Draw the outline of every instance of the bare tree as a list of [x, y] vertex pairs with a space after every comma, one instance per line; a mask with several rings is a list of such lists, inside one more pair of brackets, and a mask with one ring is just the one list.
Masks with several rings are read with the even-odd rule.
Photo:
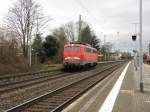
[[62, 56], [63, 52], [63, 49], [65, 44], [68, 43], [68, 40], [64, 27], [62, 27], [55, 29], [53, 32], [53, 36], [56, 37], [59, 43], [59, 47], [58, 52], [56, 58], [56, 59], [58, 62], [62, 62], [63, 58], [63, 54]]
[[57, 38], [57, 39], [60, 43], [60, 47], [63, 47], [68, 41], [68, 39], [64, 28], [62, 27], [59, 28], [54, 30], [53, 32], [53, 36]]
[[69, 41], [72, 42], [76, 41], [75, 40], [75, 27], [73, 22], [68, 22], [70, 23], [65, 24], [63, 28], [64, 28], [64, 31], [66, 35], [67, 36]]
[[[62, 27], [64, 29], [64, 31], [69, 41], [69, 42], [74, 42], [74, 41], [80, 40], [78, 38], [79, 38], [78, 35], [79, 35], [79, 23], [78, 22], [77, 23], [70, 22], [66, 24]], [[82, 23], [81, 23], [82, 25], [81, 25], [81, 32], [88, 25], [86, 22], [82, 21]], [[78, 37], [78, 38], [77, 37]]]
[[29, 40], [31, 39], [32, 35], [39, 32], [39, 27], [42, 27], [39, 25], [42, 25], [44, 23], [40, 20], [44, 18], [42, 17], [41, 16], [41, 10], [40, 6], [36, 1], [30, 0], [17, 0], [13, 7], [11, 8], [10, 9], [7, 18], [7, 25], [10, 30], [12, 30], [18, 34], [21, 39], [21, 42], [23, 54], [26, 59], [28, 55], [28, 50]]
[[45, 27], [46, 29], [50, 20], [51, 22], [52, 18], [51, 17], [45, 16], [43, 14], [41, 10], [43, 10], [39, 8], [40, 10], [39, 9], [37, 16], [36, 14], [35, 22], [36, 26], [35, 24], [35, 30], [34, 28], [35, 35], [40, 34], [44, 31], [42, 30], [45, 30]]

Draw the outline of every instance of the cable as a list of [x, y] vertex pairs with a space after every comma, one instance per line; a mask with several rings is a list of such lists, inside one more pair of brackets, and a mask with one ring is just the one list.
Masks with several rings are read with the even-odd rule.
[[80, 4], [80, 7], [84, 9], [89, 15], [89, 18], [90, 16], [93, 20], [94, 18], [94, 21], [98, 21], [97, 20], [93, 15], [92, 17], [93, 13], [92, 15], [89, 11], [83, 4], [80, 0], [74, 0], [79, 6]]

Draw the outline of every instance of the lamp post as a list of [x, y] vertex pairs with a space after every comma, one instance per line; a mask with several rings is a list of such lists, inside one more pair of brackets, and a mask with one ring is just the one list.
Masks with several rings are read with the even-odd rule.
[[140, 64], [140, 92], [143, 92], [144, 91], [143, 84], [143, 54], [142, 41], [142, 0], [140, 0], [140, 5], [139, 12], [140, 26], [139, 24], [140, 28], [139, 39], [139, 44], [140, 48], [139, 52], [139, 56], [140, 60], [139, 58]]

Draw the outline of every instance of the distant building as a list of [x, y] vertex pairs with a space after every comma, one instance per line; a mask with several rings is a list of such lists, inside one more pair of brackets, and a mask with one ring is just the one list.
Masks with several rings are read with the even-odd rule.
[[111, 52], [110, 55], [110, 60], [120, 60], [122, 55], [120, 52]]

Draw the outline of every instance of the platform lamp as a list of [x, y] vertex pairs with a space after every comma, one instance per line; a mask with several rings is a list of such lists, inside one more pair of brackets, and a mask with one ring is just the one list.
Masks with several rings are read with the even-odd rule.
[[[139, 30], [140, 28], [139, 37], [139, 66], [140, 80], [140, 85], [139, 83], [140, 88], [140, 92], [143, 92], [144, 91], [143, 78], [143, 53], [142, 38], [142, 0], [139, 0], [139, 22], [140, 20], [139, 25]], [[137, 35], [133, 35], [132, 38], [133, 41], [136, 41]]]

